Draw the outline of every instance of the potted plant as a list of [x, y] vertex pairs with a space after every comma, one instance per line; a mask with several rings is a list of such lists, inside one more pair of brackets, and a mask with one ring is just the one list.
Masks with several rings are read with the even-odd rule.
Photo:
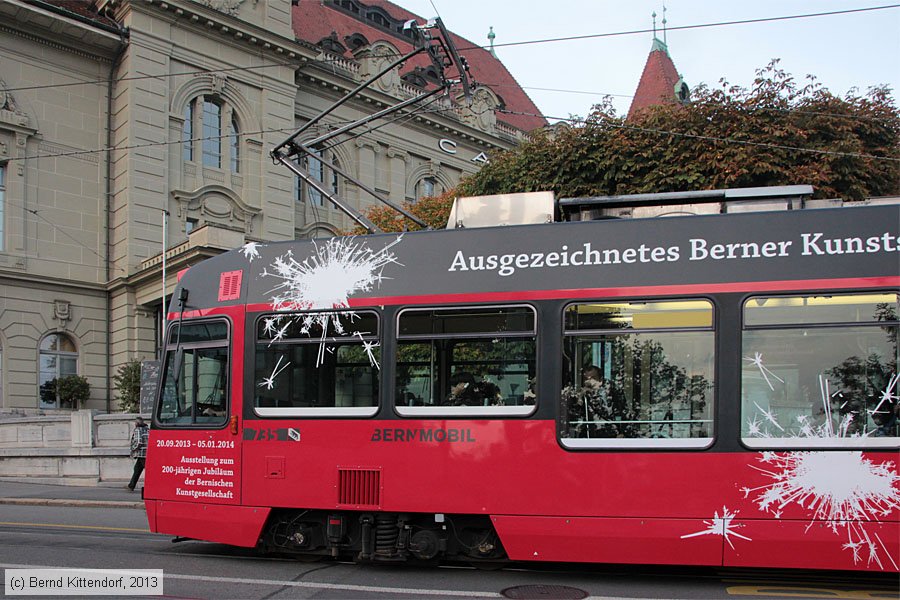
[[85, 377], [73, 374], [61, 377], [54, 380], [57, 394], [60, 404], [60, 408], [68, 408], [75, 410], [82, 404], [88, 400], [90, 396], [90, 385]]

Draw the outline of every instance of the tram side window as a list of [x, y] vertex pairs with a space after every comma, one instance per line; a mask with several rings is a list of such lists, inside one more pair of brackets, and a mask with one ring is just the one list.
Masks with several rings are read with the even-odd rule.
[[565, 312], [565, 335], [560, 420], [561, 440], [564, 446], [574, 448], [609, 447], [706, 447], [713, 441], [714, 354], [713, 307], [708, 300], [691, 299], [674, 301], [581, 303], [568, 306]]
[[528, 306], [505, 306], [443, 309], [411, 309], [401, 312], [398, 319], [398, 339], [395, 388], [396, 411], [405, 416], [426, 415], [487, 416], [492, 415], [526, 415], [533, 412], [535, 403], [534, 388], [536, 373], [536, 334], [534, 309]]
[[376, 412], [379, 402], [379, 382], [378, 371], [380, 366], [379, 321], [376, 313], [368, 311], [329, 312], [285, 313], [264, 315], [258, 319], [254, 374], [255, 411], [263, 416], [370, 416]]
[[158, 422], [165, 425], [182, 426], [221, 426], [226, 422], [228, 402], [228, 324], [222, 321], [174, 324], [170, 329], [167, 346], [163, 380], [163, 389], [157, 413]]
[[742, 339], [742, 441], [750, 447], [873, 447], [896, 446], [900, 441], [898, 386], [898, 311], [900, 293], [877, 293], [755, 297], [746, 301], [743, 308], [744, 328]]

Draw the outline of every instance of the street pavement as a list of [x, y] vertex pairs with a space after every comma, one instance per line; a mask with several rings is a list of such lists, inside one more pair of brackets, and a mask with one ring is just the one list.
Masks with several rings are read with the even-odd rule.
[[19, 479], [15, 480], [5, 480], [0, 477], [0, 504], [38, 505], [53, 506], [74, 506], [112, 508], [144, 508], [140, 493], [142, 481], [135, 492], [128, 490], [123, 482], [114, 486], [83, 486], [39, 484], [23, 482]]

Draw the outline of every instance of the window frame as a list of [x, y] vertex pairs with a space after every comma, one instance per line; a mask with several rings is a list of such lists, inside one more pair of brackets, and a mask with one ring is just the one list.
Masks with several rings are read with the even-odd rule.
[[[340, 168], [340, 162], [334, 152], [328, 149], [324, 150], [313, 148], [311, 154], [304, 155], [299, 158], [299, 168], [306, 170], [307, 174], [327, 189], [332, 196], [340, 197], [340, 177], [334, 167]], [[329, 210], [336, 208], [332, 202], [327, 200], [324, 194], [310, 185], [300, 176], [294, 175], [294, 196], [297, 203], [310, 206], [312, 210], [324, 209]], [[313, 162], [318, 165], [313, 174]]]
[[[255, 415], [264, 418], [373, 418], [380, 410], [382, 403], [381, 369], [372, 365], [377, 379], [373, 406], [353, 407], [340, 406], [324, 407], [263, 407], [257, 406], [255, 394], [252, 394], [250, 404]], [[258, 384], [255, 379], [256, 373], [257, 347], [265, 341], [258, 336], [260, 322], [267, 317], [278, 316], [286, 317], [299, 315], [324, 313], [333, 314], [372, 314], [375, 318], [377, 330], [374, 334], [356, 336], [352, 333], [348, 333], [345, 338], [327, 338], [331, 340], [348, 340], [346, 345], [355, 344], [363, 347], [366, 342], [377, 342], [378, 347], [383, 347], [382, 340], [383, 323], [381, 313], [374, 309], [364, 308], [359, 310], [353, 309], [294, 311], [286, 312], [270, 311], [256, 315], [251, 332], [252, 370], [253, 376], [251, 380], [254, 390]], [[324, 342], [318, 336], [308, 338], [290, 338], [286, 341], [269, 341], [269, 347], [276, 343], [285, 346], [316, 345]], [[379, 356], [383, 361], [383, 353]]]
[[[201, 129], [201, 165], [205, 168], [222, 169], [223, 159], [223, 128], [224, 106], [218, 99], [205, 96], [198, 100], [200, 105]], [[215, 113], [207, 110], [208, 107], [216, 107]], [[210, 117], [210, 123], [206, 118]], [[210, 162], [206, 162], [209, 157]], [[211, 122], [214, 118], [215, 123]]]
[[8, 163], [4, 162], [0, 162], [0, 252], [4, 252], [6, 248], [6, 229], [5, 225], [6, 205], [6, 197], [7, 185], [6, 181], [7, 175], [7, 167]]
[[[54, 376], [47, 380], [48, 381], [62, 377], [79, 374], [80, 354], [77, 343], [72, 335], [65, 332], [50, 332], [42, 337], [38, 345], [38, 367], [37, 371], [38, 379], [38, 409], [57, 410], [75, 407], [61, 407], [58, 393], [54, 395], [54, 404], [51, 406], [42, 406], [43, 402], [41, 398], [41, 393], [43, 368], [41, 363], [44, 356], [52, 356], [56, 358]], [[56, 350], [45, 350], [43, 347], [46, 342], [54, 336], [61, 339], [65, 339], [69, 341], [75, 349], [74, 351]], [[74, 359], [75, 365], [73, 372], [64, 374], [61, 372], [62, 360], [64, 358]]]
[[[234, 359], [233, 346], [233, 324], [229, 318], [222, 316], [215, 317], [174, 321], [166, 328], [165, 347], [152, 417], [154, 428], [181, 430], [221, 430], [228, 426], [231, 415]], [[177, 357], [177, 350], [202, 350], [224, 348], [226, 353], [224, 396], [224, 415], [221, 422], [217, 421], [197, 422], [197, 411], [192, 409], [190, 423], [174, 420], [161, 421], [160, 416], [163, 406], [162, 401], [165, 391], [169, 365], [168, 358], [173, 351]], [[225, 340], [183, 341], [172, 339], [175, 328], [208, 323], [225, 323], [226, 333]], [[198, 404], [196, 396], [192, 401], [192, 406]], [[181, 366], [182, 371], [186, 365]]]
[[[743, 447], [753, 450], [796, 450], [801, 451], [827, 449], [852, 449], [875, 450], [900, 447], [900, 437], [876, 437], [872, 436], [836, 437], [752, 437], [744, 435], [744, 424], [749, 415], [745, 413], [744, 400], [744, 376], [742, 368], [737, 387], [739, 426], [739, 441]], [[745, 332], [776, 331], [786, 332], [804, 330], [874, 329], [885, 326], [885, 322], [870, 321], [815, 321], [790, 323], [748, 324], [745, 308], [748, 304], [761, 298], [770, 299], [775, 298], [782, 299], [845, 296], [849, 297], [888, 294], [896, 294], [900, 297], [900, 289], [893, 289], [821, 291], [811, 291], [779, 294], [771, 293], [762, 293], [749, 295], [741, 299], [739, 307], [741, 312], [740, 356], [744, 360], [749, 360], [745, 355]], [[900, 359], [898, 359], [894, 375], [900, 375]], [[900, 333], [900, 318], [893, 322]]]
[[[563, 436], [563, 402], [560, 394], [560, 410], [557, 416], [557, 434], [559, 445], [568, 450], [672, 450], [701, 451], [712, 447], [717, 439], [718, 392], [719, 388], [718, 376], [719, 346], [718, 310], [714, 298], [705, 296], [659, 298], [655, 297], [580, 299], [567, 303], [562, 307], [561, 316], [562, 342], [561, 349], [564, 353], [571, 338], [592, 338], [661, 333], [712, 333], [712, 373], [709, 425], [710, 433], [707, 437], [689, 438], [575, 438]], [[572, 307], [580, 305], [605, 304], [671, 303], [701, 301], [709, 304], [711, 319], [709, 326], [655, 327], [636, 329], [630, 328], [568, 329], [566, 323], [566, 312]], [[568, 361], [563, 354], [560, 361], [558, 388], [562, 390], [568, 385], [565, 370], [562, 366]]]
[[191, 99], [185, 106], [183, 115], [184, 119], [182, 125], [182, 162], [194, 162], [195, 157], [194, 140], [195, 99]]
[[[416, 182], [414, 190], [415, 198], [413, 204], [418, 203], [421, 199], [440, 196], [442, 193], [438, 179], [432, 175], [427, 175], [422, 177]], [[430, 187], [430, 192], [426, 189]]]
[[[538, 410], [538, 399], [532, 404], [493, 406], [401, 406], [396, 403], [397, 386], [398, 358], [396, 350], [403, 341], [414, 342], [441, 339], [445, 340], [449, 339], [472, 340], [475, 336], [534, 339], [534, 354], [535, 376], [540, 372], [539, 331], [539, 314], [536, 306], [526, 303], [509, 304], [418, 306], [403, 308], [397, 312], [394, 323], [394, 331], [395, 353], [390, 387], [395, 413], [404, 418], [447, 417], [491, 418], [504, 417], [529, 417]], [[400, 334], [400, 321], [403, 315], [410, 312], [441, 311], [487, 310], [500, 308], [526, 308], [531, 311], [534, 323], [530, 332], [516, 332], [512, 334], [499, 335], [495, 332], [470, 332], [459, 334]]]
[[[220, 94], [210, 93], [199, 93], [188, 100], [184, 107], [181, 137], [181, 163], [191, 163], [205, 169], [215, 169], [238, 176], [242, 173], [241, 162], [243, 158], [241, 148], [241, 120], [234, 104]], [[206, 122], [207, 105], [216, 106], [218, 111], [218, 124], [216, 130], [206, 131], [212, 126]], [[208, 157], [215, 157], [217, 161], [207, 162]], [[195, 132], [201, 132], [198, 137]]]
[[241, 173], [240, 165], [241, 159], [240, 136], [240, 125], [235, 111], [233, 109], [229, 111], [230, 113], [229, 125], [227, 129], [228, 133], [229, 159], [229, 169], [231, 173], [237, 175]]

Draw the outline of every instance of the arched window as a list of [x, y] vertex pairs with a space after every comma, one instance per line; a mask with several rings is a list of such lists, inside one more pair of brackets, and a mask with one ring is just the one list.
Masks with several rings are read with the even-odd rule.
[[[240, 145], [240, 129], [238, 119], [232, 107], [217, 95], [195, 97], [185, 107], [182, 129], [183, 161], [194, 161], [199, 156], [203, 167], [219, 169], [225, 168], [234, 173], [239, 173], [241, 156]], [[199, 131], [200, 136], [194, 135]]]
[[202, 160], [203, 166], [208, 167], [221, 168], [222, 162], [222, 108], [218, 103], [204, 99], [202, 106]]
[[0, 251], [5, 250], [5, 231], [4, 226], [5, 210], [5, 194], [6, 184], [5, 180], [6, 170], [6, 164], [0, 164]]
[[193, 132], [194, 110], [194, 103], [188, 103], [185, 108], [184, 119], [182, 130], [183, 154], [183, 161], [194, 161], [193, 144]]
[[74, 341], [65, 334], [53, 333], [44, 337], [40, 344], [39, 365], [39, 378], [40, 408], [73, 408], [69, 406], [61, 406], [55, 387], [52, 382], [57, 378], [77, 374], [78, 353]]
[[[322, 183], [332, 195], [338, 195], [339, 181], [337, 172], [330, 165], [339, 166], [333, 154], [329, 151], [314, 151], [313, 155], [308, 157], [302, 164], [313, 178]], [[324, 196], [320, 191], [305, 183], [301, 178], [297, 177], [295, 189], [297, 201], [309, 203], [313, 207], [325, 207]]]
[[235, 117], [232, 113], [228, 132], [230, 144], [230, 165], [232, 173], [238, 173], [240, 170], [240, 149], [239, 128]]
[[438, 191], [438, 183], [434, 177], [424, 177], [417, 182], [416, 187], [416, 201], [424, 197], [430, 197], [435, 196]]

